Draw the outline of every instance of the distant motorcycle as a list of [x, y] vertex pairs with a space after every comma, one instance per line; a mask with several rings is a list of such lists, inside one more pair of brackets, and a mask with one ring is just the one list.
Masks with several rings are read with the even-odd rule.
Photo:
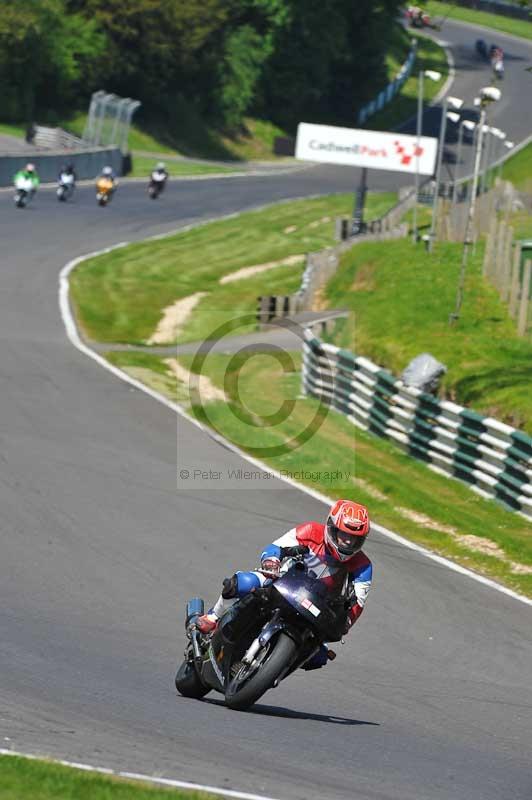
[[17, 208], [24, 208], [30, 203], [34, 196], [36, 191], [35, 186], [32, 180], [24, 177], [18, 177], [15, 181], [15, 187], [14, 202]]
[[159, 195], [164, 189], [166, 184], [167, 176], [167, 172], [160, 172], [156, 170], [151, 173], [150, 181], [148, 187], [148, 194], [152, 199], [156, 199]]
[[71, 198], [75, 189], [75, 180], [74, 175], [67, 173], [61, 173], [59, 177], [59, 183], [56, 194], [59, 201], [64, 202]]
[[[176, 688], [183, 696], [200, 699], [213, 689], [225, 696], [225, 704], [233, 710], [245, 710], [258, 700], [263, 694], [304, 664], [318, 652], [323, 643], [340, 641], [345, 633], [349, 609], [352, 604], [352, 597], [342, 594], [331, 598], [326, 587], [298, 556], [301, 548], [296, 547], [279, 578], [243, 597], [224, 613], [216, 630], [211, 634], [202, 634], [197, 627], [197, 619], [205, 611], [202, 598], [193, 598], [187, 603], [185, 627], [188, 642], [184, 660], [179, 667], [175, 679]], [[336, 655], [328, 650], [329, 660]]]
[[420, 8], [416, 6], [408, 6], [406, 13], [406, 18], [410, 25], [416, 28], [431, 27], [431, 23], [430, 16]]
[[114, 183], [109, 177], [100, 177], [96, 183], [96, 197], [97, 201], [100, 206], [106, 206], [111, 200], [116, 187]]
[[504, 77], [504, 64], [503, 59], [498, 57], [494, 57], [491, 62], [494, 75], [495, 79], [502, 80]]

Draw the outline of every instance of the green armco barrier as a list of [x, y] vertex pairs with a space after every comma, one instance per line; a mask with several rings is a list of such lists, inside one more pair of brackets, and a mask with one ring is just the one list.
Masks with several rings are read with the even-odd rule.
[[532, 437], [492, 418], [406, 386], [399, 380], [367, 359], [323, 343], [307, 330], [303, 350], [303, 391], [324, 401], [355, 424], [381, 437], [392, 441], [415, 458], [453, 478], [457, 478], [485, 496], [490, 496], [510, 510], [518, 512], [532, 520]]

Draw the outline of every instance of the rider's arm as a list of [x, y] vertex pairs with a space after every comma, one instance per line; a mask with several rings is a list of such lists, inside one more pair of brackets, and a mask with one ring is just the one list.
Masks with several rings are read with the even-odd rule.
[[293, 528], [282, 536], [266, 547], [261, 554], [261, 561], [267, 558], [275, 558], [282, 560], [283, 556], [282, 552], [283, 548], [299, 546], [296, 533], [296, 528]]
[[261, 554], [261, 569], [263, 573], [272, 577], [278, 575], [280, 566], [282, 560], [294, 554], [290, 552], [293, 548], [301, 546], [297, 538], [296, 528], [293, 528], [271, 544], [266, 547]]
[[372, 579], [372, 565], [368, 558], [357, 569], [350, 573], [350, 581], [354, 591], [355, 601], [349, 610], [348, 621], [348, 631], [361, 615], [364, 608], [367, 596], [371, 587]]

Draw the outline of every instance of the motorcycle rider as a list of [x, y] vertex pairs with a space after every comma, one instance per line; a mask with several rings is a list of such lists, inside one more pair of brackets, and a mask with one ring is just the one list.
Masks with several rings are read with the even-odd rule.
[[117, 182], [116, 178], [116, 174], [112, 167], [112, 166], [107, 165], [102, 168], [99, 178], [107, 179], [113, 183], [113, 191], [116, 187]]
[[40, 181], [34, 164], [28, 163], [23, 169], [18, 171], [14, 176], [13, 181], [15, 188], [18, 188], [17, 184], [22, 181], [32, 185], [31, 194], [35, 194], [40, 184]]
[[150, 178], [150, 185], [157, 184], [158, 188], [162, 192], [164, 188], [169, 175], [164, 162], [159, 162], [151, 173]]
[[60, 200], [63, 200], [72, 195], [75, 189], [75, 185], [77, 177], [73, 163], [66, 163], [61, 169], [58, 176], [58, 185], [57, 194]]
[[75, 171], [74, 163], [66, 163], [61, 169], [58, 176], [58, 181], [60, 184], [64, 181], [62, 175], [69, 176], [69, 179], [65, 182], [70, 183], [75, 183], [77, 179], [77, 175]]
[[[353, 601], [349, 613], [346, 634], [362, 613], [372, 580], [372, 563], [361, 550], [370, 530], [370, 522], [367, 509], [364, 505], [348, 500], [339, 500], [331, 507], [325, 524], [313, 521], [297, 525], [265, 548], [261, 555], [261, 566], [259, 570], [244, 572], [240, 571], [223, 581], [222, 593], [212, 609], [197, 620], [197, 627], [203, 634], [213, 633], [224, 611], [239, 598], [264, 585], [268, 579], [275, 580], [279, 577], [282, 560], [298, 552], [303, 555], [307, 566], [335, 597], [347, 588], [351, 588]], [[322, 667], [335, 655], [325, 645], [302, 667], [308, 670]]]
[[492, 46], [491, 63], [495, 76], [502, 77], [504, 73], [504, 54], [502, 48], [494, 46]]

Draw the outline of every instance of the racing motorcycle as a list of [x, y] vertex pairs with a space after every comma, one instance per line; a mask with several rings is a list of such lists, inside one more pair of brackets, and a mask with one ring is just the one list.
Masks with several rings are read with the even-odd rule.
[[17, 208], [24, 208], [30, 203], [34, 196], [36, 191], [35, 186], [32, 180], [24, 177], [18, 177], [15, 182], [15, 187], [14, 202]]
[[408, 23], [413, 27], [418, 28], [431, 27], [431, 21], [429, 15], [417, 6], [408, 6], [405, 15]]
[[96, 183], [96, 198], [99, 205], [103, 206], [107, 205], [110, 201], [114, 192], [115, 188], [114, 182], [110, 179], [106, 177], [100, 177]]
[[156, 199], [159, 195], [164, 189], [167, 177], [165, 173], [154, 171], [151, 175], [148, 187], [148, 194], [152, 199]]
[[[284, 679], [316, 654], [323, 643], [340, 641], [347, 629], [348, 611], [353, 601], [352, 596], [344, 589], [337, 596], [333, 596], [316, 573], [305, 565], [302, 553], [307, 548], [294, 547], [283, 565], [279, 579], [267, 581], [263, 587], [255, 590], [238, 600], [223, 614], [215, 631], [210, 634], [202, 634], [197, 627], [197, 619], [205, 612], [202, 598], [193, 598], [187, 603], [185, 625], [187, 640], [184, 660], [179, 667], [175, 679], [176, 688], [182, 696], [200, 699], [213, 689], [224, 695], [226, 705], [233, 710], [245, 710], [255, 703], [268, 689], [275, 687]], [[328, 657], [332, 660], [336, 655], [328, 650]]]
[[75, 182], [74, 175], [67, 173], [61, 173], [59, 177], [59, 184], [57, 190], [57, 197], [60, 202], [64, 202], [68, 199], [72, 197], [75, 187]]

